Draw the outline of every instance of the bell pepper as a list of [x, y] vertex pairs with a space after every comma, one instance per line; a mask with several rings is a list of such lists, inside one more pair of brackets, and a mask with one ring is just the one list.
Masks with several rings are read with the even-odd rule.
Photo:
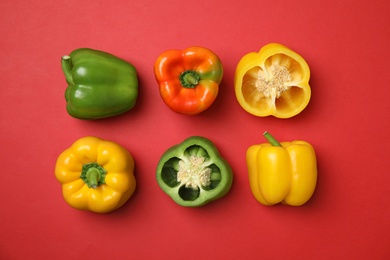
[[239, 62], [236, 69], [234, 81], [236, 98], [244, 110], [253, 115], [261, 117], [273, 115], [278, 118], [290, 118], [300, 113], [308, 104], [311, 97], [311, 89], [309, 85], [310, 73], [309, 67], [305, 60], [298, 54], [285, 46], [277, 43], [272, 43], [265, 46], [257, 53], [253, 52], [245, 55]]
[[91, 211], [97, 213], [108, 213], [122, 206], [132, 195], [136, 187], [136, 181], [134, 175], [134, 160], [131, 154], [124, 148], [116, 143], [95, 137], [83, 137], [74, 142], [71, 147], [62, 152], [57, 160], [55, 168], [55, 175], [57, 179], [62, 185], [62, 191], [65, 201], [72, 207], [81, 210]]
[[198, 207], [220, 198], [227, 194], [231, 187], [233, 178], [231, 168], [227, 162], [221, 157], [219, 152], [212, 142], [204, 137], [197, 136], [193, 136], [186, 139], [181, 143], [171, 147], [162, 155], [157, 167], [156, 174], [156, 178], [160, 188], [178, 204], [187, 207]]
[[162, 53], [157, 59], [154, 66], [154, 71], [156, 79], [159, 85], [159, 89], [162, 99], [169, 108], [178, 113], [192, 115], [198, 114], [209, 108], [215, 100], [218, 94], [219, 86], [223, 76], [223, 67], [219, 58], [211, 50], [201, 47], [191, 47], [184, 50], [169, 50]]
[[265, 131], [264, 136], [270, 142], [251, 146], [247, 151], [246, 158], [249, 175], [250, 188], [257, 201], [264, 205], [268, 206], [280, 203], [293, 206], [299, 206], [305, 204], [311, 197], [315, 190], [317, 179], [317, 168], [316, 155], [313, 147], [307, 142], [303, 141], [283, 142], [279, 143], [271, 134]]
[[97, 119], [109, 117], [121, 114], [129, 110], [135, 106], [136, 101], [138, 94], [138, 84], [137, 73], [135, 67], [129, 63], [117, 57], [105, 52], [84, 48], [73, 50], [70, 55], [66, 55], [62, 57], [62, 68], [68, 86], [65, 92], [66, 106], [67, 112], [73, 117], [81, 119]]

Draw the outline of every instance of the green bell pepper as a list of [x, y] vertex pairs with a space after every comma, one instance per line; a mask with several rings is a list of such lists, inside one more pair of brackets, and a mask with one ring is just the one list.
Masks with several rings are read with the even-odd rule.
[[198, 207], [220, 198], [227, 194], [232, 184], [233, 178], [232, 170], [229, 164], [221, 157], [219, 152], [212, 142], [204, 137], [197, 136], [193, 136], [186, 139], [181, 143], [171, 147], [163, 154], [158, 164], [156, 172], [156, 178], [159, 185], [164, 192], [179, 205], [187, 207]]
[[73, 117], [81, 119], [96, 119], [109, 117], [121, 114], [129, 110], [134, 107], [138, 94], [138, 84], [137, 73], [135, 67], [127, 62], [117, 57], [105, 52], [84, 48], [73, 50], [70, 55], [66, 55], [62, 57], [62, 69], [68, 84], [65, 94], [67, 112]]

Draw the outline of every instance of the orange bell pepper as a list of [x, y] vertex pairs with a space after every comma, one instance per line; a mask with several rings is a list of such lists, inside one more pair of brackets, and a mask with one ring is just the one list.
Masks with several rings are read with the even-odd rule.
[[169, 50], [162, 53], [157, 59], [154, 66], [154, 71], [156, 79], [159, 85], [160, 94], [163, 100], [168, 107], [177, 113], [193, 115], [198, 114], [210, 107], [218, 95], [219, 85], [223, 76], [223, 66], [218, 56], [208, 49], [201, 47], [191, 47], [184, 50]]

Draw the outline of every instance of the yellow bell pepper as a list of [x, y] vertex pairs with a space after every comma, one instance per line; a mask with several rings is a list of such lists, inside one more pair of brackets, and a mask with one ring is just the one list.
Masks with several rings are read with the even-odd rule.
[[55, 168], [55, 175], [57, 179], [62, 185], [63, 196], [66, 202], [71, 206], [80, 210], [87, 210], [98, 213], [108, 213], [120, 207], [130, 198], [134, 191], [136, 186], [136, 181], [134, 175], [134, 160], [131, 154], [124, 148], [118, 144], [113, 142], [94, 137], [83, 137], [72, 144], [72, 146], [61, 153], [57, 160]]
[[293, 206], [300, 206], [307, 202], [311, 197], [315, 190], [317, 179], [317, 168], [316, 155], [312, 146], [307, 142], [303, 141], [283, 142], [279, 143], [274, 137], [265, 131], [264, 136], [269, 142], [264, 144], [253, 145], [248, 148], [246, 158], [249, 175], [250, 188], [256, 200], [262, 204], [269, 206], [280, 203]]
[[309, 67], [305, 60], [298, 54], [283, 45], [276, 43], [272, 43], [263, 47], [258, 53], [254, 52], [246, 54], [239, 62], [237, 66], [234, 79], [236, 98], [244, 110], [251, 114], [261, 117], [272, 115], [278, 118], [289, 118], [298, 114], [308, 105], [311, 95], [311, 89], [309, 85], [310, 73]]

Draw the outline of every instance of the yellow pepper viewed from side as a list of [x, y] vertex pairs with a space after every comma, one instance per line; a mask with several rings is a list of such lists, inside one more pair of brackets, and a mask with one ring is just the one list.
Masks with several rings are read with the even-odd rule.
[[308, 105], [311, 95], [311, 89], [309, 85], [310, 73], [309, 67], [305, 60], [298, 54], [290, 49], [278, 43], [271, 43], [261, 48], [260, 52], [254, 52], [246, 54], [239, 62], [237, 66], [234, 79], [236, 98], [244, 110], [253, 115], [263, 117], [272, 115], [278, 118], [289, 118], [298, 114]]
[[253, 145], [247, 149], [246, 160], [248, 169], [250, 186], [253, 194], [257, 201], [264, 205], [269, 206], [280, 203], [293, 206], [299, 206], [305, 204], [311, 197], [315, 190], [317, 179], [317, 166], [316, 155], [312, 145], [307, 142], [303, 141], [283, 142], [279, 143], [274, 137], [265, 131], [264, 136], [269, 142], [263, 144]]
[[86, 210], [98, 213], [108, 213], [122, 206], [132, 195], [136, 187], [136, 181], [133, 174], [134, 170], [134, 160], [130, 153], [124, 148], [118, 144], [113, 142], [94, 137], [83, 137], [72, 144], [72, 146], [61, 153], [57, 160], [55, 168], [55, 175], [57, 179], [62, 185], [63, 196], [66, 202], [74, 208], [81, 210]]

